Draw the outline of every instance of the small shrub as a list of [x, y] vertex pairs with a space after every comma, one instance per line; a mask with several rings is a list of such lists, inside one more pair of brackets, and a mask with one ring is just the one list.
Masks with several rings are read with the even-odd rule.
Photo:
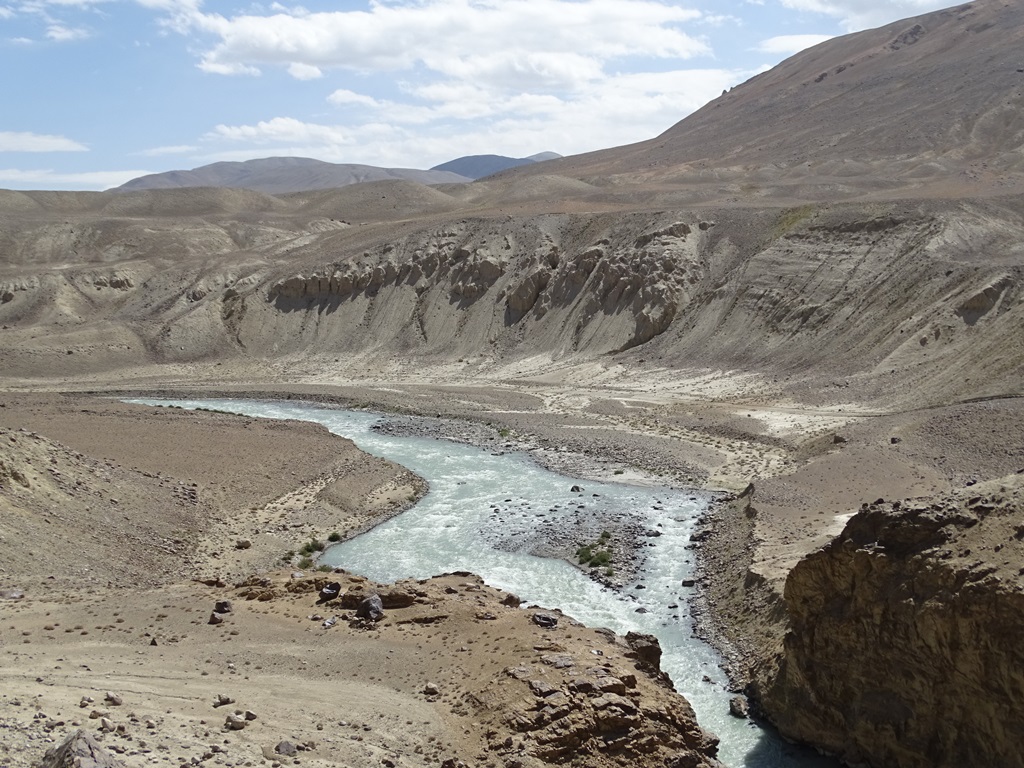
[[616, 469], [613, 474], [616, 475], [620, 475], [624, 474], [624, 470], [620, 469]]
[[326, 548], [326, 544], [316, 539], [312, 539], [300, 548], [300, 553], [304, 555], [310, 555], [316, 552], [322, 551]]
[[309, 557], [305, 556], [298, 562], [298, 567], [302, 569], [307, 569], [311, 568], [313, 564], [313, 560]]
[[592, 568], [607, 566], [611, 561], [611, 554], [606, 550], [602, 550], [595, 553], [590, 559], [589, 563]]
[[331, 533], [328, 537], [328, 542], [336, 542], [341, 541], [342, 535], [336, 531]]
[[333, 570], [332, 566], [326, 565], [327, 564], [322, 564], [316, 567], [316, 571], [321, 572], [330, 572]]
[[576, 553], [580, 564], [586, 564], [590, 562], [593, 556], [593, 551], [591, 545], [586, 545], [579, 547]]
[[605, 572], [605, 576], [608, 577], [613, 577], [615, 572], [613, 568], [609, 567], [608, 567]]
[[511, 433], [511, 429], [504, 427], [497, 430], [500, 437], [507, 438]]

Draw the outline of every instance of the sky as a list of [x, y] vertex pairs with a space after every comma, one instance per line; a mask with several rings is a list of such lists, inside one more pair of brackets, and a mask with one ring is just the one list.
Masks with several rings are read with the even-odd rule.
[[729, 88], [822, 40], [949, 6], [951, 0], [389, 0], [282, 3], [189, 0], [0, 0], [0, 188], [98, 190], [114, 187], [140, 175], [228, 161], [277, 156], [311, 157], [329, 162], [425, 169], [465, 155], [490, 154], [523, 157], [546, 151], [567, 155], [642, 141], [657, 135]]

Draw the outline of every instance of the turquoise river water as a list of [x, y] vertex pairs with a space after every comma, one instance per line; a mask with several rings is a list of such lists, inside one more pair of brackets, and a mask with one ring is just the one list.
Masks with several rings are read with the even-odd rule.
[[[821, 768], [837, 764], [807, 750], [789, 745], [771, 731], [729, 715], [729, 690], [715, 650], [693, 635], [688, 608], [689, 591], [680, 582], [693, 576], [693, 551], [685, 549], [697, 518], [707, 505], [708, 496], [691, 491], [576, 480], [540, 468], [527, 454], [496, 454], [468, 445], [430, 438], [398, 437], [376, 433], [370, 428], [387, 417], [372, 413], [341, 410], [304, 403], [243, 400], [168, 400], [137, 399], [130, 402], [223, 410], [261, 418], [306, 420], [320, 423], [332, 432], [353, 440], [360, 449], [404, 465], [428, 481], [431, 491], [410, 510], [349, 541], [331, 547], [320, 560], [382, 582], [425, 577], [458, 570], [472, 571], [494, 586], [519, 594], [525, 601], [559, 609], [591, 627], [607, 627], [622, 635], [631, 630], [657, 635], [663, 648], [662, 664], [679, 692], [691, 702], [703, 727], [721, 737], [720, 760], [731, 768]], [[575, 482], [584, 485], [587, 510], [627, 511], [661, 536], [647, 540], [645, 561], [637, 581], [618, 591], [602, 586], [563, 561], [492, 547], [496, 525], [527, 541], [538, 525], [558, 525], [558, 515], [568, 514], [581, 499], [569, 490]]]

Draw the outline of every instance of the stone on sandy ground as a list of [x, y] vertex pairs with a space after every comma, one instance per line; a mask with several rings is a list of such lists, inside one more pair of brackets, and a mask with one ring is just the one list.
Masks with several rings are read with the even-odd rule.
[[88, 734], [81, 730], [77, 730], [58, 745], [48, 750], [39, 764], [39, 768], [125, 768], [125, 764], [112, 756]]

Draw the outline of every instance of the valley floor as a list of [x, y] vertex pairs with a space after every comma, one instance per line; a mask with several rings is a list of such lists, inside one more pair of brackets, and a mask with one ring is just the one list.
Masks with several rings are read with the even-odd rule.
[[[345, 630], [345, 654], [330, 650], [312, 609], [286, 590], [280, 555], [333, 532], [346, 537], [407, 506], [424, 489], [412, 475], [310, 425], [277, 425], [212, 413], [160, 412], [119, 404], [104, 397], [128, 391], [174, 395], [290, 397], [473, 422], [493, 430], [493, 440], [533, 451], [543, 462], [575, 475], [742, 493], [757, 514], [736, 518], [729, 503], [718, 504], [706, 523], [712, 532], [702, 544], [704, 598], [723, 619], [709, 626], [740, 679], [777, 650], [777, 628], [764, 624], [793, 564], [840, 532], [850, 514], [870, 501], [932, 495], [1024, 469], [1024, 402], [1013, 398], [889, 413], [874, 402], [796, 396], [755, 375], [592, 364], [558, 369], [542, 362], [488, 372], [463, 364], [354, 381], [325, 375], [312, 366], [153, 368], [82, 380], [6, 381], [0, 394], [0, 497], [6, 523], [0, 542], [1, 718], [11, 745], [10, 768], [27, 766], [45, 751], [51, 722], [94, 724], [88, 714], [100, 709], [136, 740], [114, 742], [128, 749], [131, 764], [177, 764], [195, 757], [226, 765], [247, 765], [281, 740], [314, 745], [301, 759], [310, 766], [340, 755], [412, 765], [487, 753], [494, 765], [513, 765], [511, 751], [488, 751], [493, 736], [466, 726], [464, 698], [498, 707], [483, 681], [451, 681], [445, 670], [465, 660], [445, 657], [451, 628], [434, 632], [427, 623], [410, 623], [404, 635]], [[192, 580], [230, 583], [256, 572], [277, 573], [277, 594], [216, 628], [205, 625], [214, 600], [239, 595]], [[219, 732], [225, 709], [210, 709], [213, 696], [223, 692], [257, 713], [260, 736]], [[494, 675], [472, 644], [489, 640], [471, 611], [499, 605], [496, 597], [469, 596], [458, 628], [470, 656]], [[532, 659], [529, 638], [535, 627], [505, 627], [509, 643], [501, 668]], [[134, 509], [146, 510], [133, 535], [125, 536], [121, 517]], [[445, 715], [422, 690], [427, 681], [440, 684]], [[562, 646], [584, 648], [598, 636], [581, 629]], [[123, 694], [127, 706], [117, 710], [102, 702], [106, 688]], [[425, 666], [439, 681], [410, 674], [404, 663]], [[433, 585], [430, 604], [448, 599]], [[466, 594], [466, 578], [450, 587]], [[353, 715], [337, 715], [341, 700]]]

